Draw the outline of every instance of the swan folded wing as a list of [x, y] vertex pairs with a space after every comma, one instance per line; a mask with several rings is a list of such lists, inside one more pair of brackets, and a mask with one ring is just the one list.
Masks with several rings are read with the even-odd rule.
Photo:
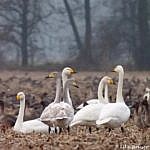
[[47, 133], [48, 133], [49, 127], [45, 124], [42, 122], [38, 120], [40, 119], [33, 119], [35, 120], [31, 120], [23, 122], [23, 123], [22, 127], [21, 132], [26, 133], [35, 132], [39, 132], [44, 133], [42, 132]]
[[51, 109], [50, 108], [43, 112], [40, 118], [42, 122], [46, 123], [47, 124], [51, 125], [55, 122], [57, 122], [55, 121], [61, 119], [65, 119], [69, 118], [69, 123], [71, 119], [72, 120], [74, 115], [74, 111], [72, 107], [68, 104], [64, 104], [58, 103], [54, 105], [53, 105]]
[[104, 105], [105, 104], [99, 103], [97, 104], [91, 104], [86, 106], [78, 111], [75, 115], [70, 125], [71, 126], [73, 126], [77, 124], [84, 125], [84, 124], [86, 125], [90, 123], [91, 125], [90, 121], [91, 122], [93, 122], [92, 124], [95, 124], [95, 122], [99, 117], [99, 115]]
[[110, 117], [105, 119], [99, 120], [97, 120], [96, 123], [97, 125], [101, 125], [109, 122], [112, 118]]
[[129, 119], [130, 113], [130, 111], [128, 107], [123, 103], [110, 103], [106, 105], [105, 105], [102, 110], [100, 115], [99, 118], [96, 123], [99, 125], [101, 124], [110, 123], [111, 125], [116, 127], [118, 124], [118, 126], [125, 122]]
[[54, 118], [58, 112], [60, 108], [58, 104], [53, 104], [55, 105], [49, 105], [49, 107], [45, 109], [44, 110], [41, 115], [40, 118], [42, 121], [45, 120]]
[[96, 123], [98, 126], [103, 125], [105, 125], [110, 128], [114, 128], [118, 127], [125, 122], [123, 121], [119, 118], [115, 117], [110, 117], [105, 119], [99, 120], [97, 120]]
[[102, 108], [104, 105], [102, 104], [90, 104], [92, 105], [88, 105], [83, 108], [76, 113], [74, 117], [74, 121], [75, 119], [79, 120], [77, 119], [91, 120], [91, 121], [94, 120], [98, 119], [100, 113]]

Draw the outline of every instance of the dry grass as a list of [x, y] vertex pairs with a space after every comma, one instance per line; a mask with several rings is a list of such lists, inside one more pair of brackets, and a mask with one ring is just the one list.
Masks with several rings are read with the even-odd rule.
[[[133, 146], [142, 146], [138, 148], [150, 149], [150, 129], [145, 130], [141, 130], [137, 128], [131, 120], [125, 125], [125, 132], [121, 133], [120, 129], [115, 129], [109, 133], [106, 129], [101, 129], [97, 131], [93, 128], [92, 134], [90, 134], [84, 130], [82, 131], [83, 127], [79, 127], [77, 132], [76, 128], [71, 129], [71, 134], [63, 133], [59, 135], [53, 134], [39, 134], [35, 133], [29, 134], [20, 134], [16, 133], [11, 129], [4, 131], [0, 131], [0, 150], [11, 150], [34, 149], [38, 150], [40, 149], [65, 150], [63, 149], [72, 150], [70, 149], [77, 150], [96, 150], [103, 149], [101, 150], [124, 149], [134, 149], [132, 148], [139, 149]], [[0, 74], [1, 81], [0, 86], [0, 92], [6, 91], [6, 95], [14, 94], [20, 91], [24, 91], [26, 94], [30, 94], [34, 95], [37, 101], [41, 101], [40, 94], [47, 92], [50, 97], [54, 97], [55, 93], [55, 80], [44, 81], [46, 80], [44, 78], [46, 74], [47, 76], [47, 72], [42, 72], [38, 71], [34, 72], [14, 71], [2, 71]], [[82, 101], [89, 98], [89, 89], [86, 84], [93, 86], [91, 81], [95, 76], [100, 77], [106, 74], [115, 77], [116, 74], [109, 73], [89, 72], [82, 72], [75, 75], [75, 77], [79, 82], [80, 86], [80, 90], [72, 88], [72, 99], [77, 102], [74, 102], [75, 106]], [[126, 79], [132, 80], [134, 78], [139, 79], [143, 82], [140, 82], [139, 86], [134, 87], [136, 91], [144, 92], [141, 89], [145, 88], [145, 85], [149, 84], [145, 79], [150, 77], [150, 72], [127, 72], [125, 76]], [[14, 101], [14, 96], [13, 98], [5, 97], [5, 102]], [[137, 94], [138, 92], [134, 93]], [[12, 110], [9, 111], [12, 112]]]
[[96, 150], [103, 149], [101, 150], [123, 149], [123, 147], [128, 146], [139, 146], [144, 147], [149, 146], [147, 149], [150, 149], [150, 133], [150, 129], [148, 129], [144, 131], [139, 129], [131, 123], [127, 123], [125, 128], [125, 132], [121, 133], [120, 129], [116, 129], [110, 132], [110, 133], [105, 129], [101, 129], [98, 131], [94, 131], [94, 128], [92, 134], [90, 134], [86, 131], [81, 131], [81, 127], [80, 126], [80, 131], [76, 132], [77, 131], [76, 129], [72, 129], [71, 133], [68, 135], [67, 133], [63, 133], [59, 135], [53, 134], [40, 134], [36, 133], [28, 134], [18, 134], [12, 131], [13, 130], [8, 130], [4, 133], [0, 133], [0, 149], [8, 150], [12, 150], [33, 149], [44, 149], [61, 150], [65, 149], [70, 150], [70, 149], [77, 150], [81, 149], [92, 150]]

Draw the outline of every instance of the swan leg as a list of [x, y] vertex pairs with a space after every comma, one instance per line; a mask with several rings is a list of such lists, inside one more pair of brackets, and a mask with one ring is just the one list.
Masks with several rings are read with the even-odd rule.
[[121, 127], [122, 134], [123, 133], [125, 132], [123, 127]]
[[58, 131], [57, 133], [57, 127], [55, 127], [55, 131], [54, 131], [57, 135]]
[[108, 132], [111, 132], [112, 129], [110, 128], [108, 128]]
[[91, 126], [90, 128], [89, 126], [89, 132], [91, 135], [92, 130]]
[[68, 125], [67, 130], [69, 134], [70, 132], [70, 127]]
[[96, 131], [99, 131], [99, 128], [96, 127]]
[[51, 133], [51, 129], [50, 125], [48, 130], [49, 134]]
[[61, 134], [62, 130], [62, 128], [60, 126], [59, 134]]

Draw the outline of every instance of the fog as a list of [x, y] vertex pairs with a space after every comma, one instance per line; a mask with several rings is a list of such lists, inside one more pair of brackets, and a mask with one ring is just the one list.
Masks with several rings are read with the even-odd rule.
[[127, 66], [132, 69], [149, 70], [150, 66], [149, 57], [150, 59], [149, 24], [149, 10], [150, 6], [148, 0], [142, 1], [138, 0], [42, 0], [2, 0], [0, 3], [0, 56], [1, 66], [12, 67], [32, 67], [54, 65], [60, 66], [65, 65], [70, 65], [79, 66], [83, 69], [91, 69], [89, 68], [102, 69], [109, 68], [117, 64], [122, 64]]

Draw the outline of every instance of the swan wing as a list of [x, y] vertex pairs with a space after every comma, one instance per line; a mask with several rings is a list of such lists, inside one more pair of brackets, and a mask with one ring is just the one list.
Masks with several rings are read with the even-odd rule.
[[108, 122], [113, 118], [110, 117], [108, 118], [106, 118], [102, 120], [97, 120], [96, 123], [98, 125], [104, 124]]
[[26, 133], [35, 132], [48, 133], [49, 131], [49, 127], [38, 119], [33, 119], [35, 120], [31, 120], [23, 122], [23, 123], [22, 127], [21, 132]]
[[[96, 104], [101, 102], [97, 99], [92, 99], [85, 102], [89, 105], [90, 104]], [[79, 105], [76, 109], [80, 109], [84, 107], [84, 103], [83, 103]]]
[[87, 122], [95, 122], [98, 118], [101, 111], [104, 105], [105, 104], [99, 103], [97, 104], [91, 104], [86, 106], [81, 109], [75, 114], [73, 119], [70, 125], [71, 126], [73, 126], [82, 122], [85, 122], [85, 126]]
[[110, 104], [106, 104], [101, 111], [98, 121], [96, 122], [98, 125], [108, 123], [110, 127], [112, 125], [114, 127], [116, 127], [122, 124], [123, 123], [124, 123], [128, 120], [130, 115], [130, 111], [128, 107], [124, 104], [126, 103], [108, 103]]

